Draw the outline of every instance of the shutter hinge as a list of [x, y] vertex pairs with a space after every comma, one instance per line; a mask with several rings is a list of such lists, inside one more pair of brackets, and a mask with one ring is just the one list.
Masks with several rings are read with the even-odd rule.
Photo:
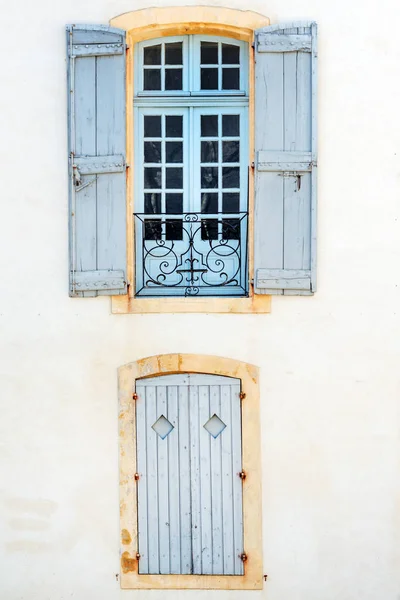
[[136, 472], [134, 475], [134, 480], [137, 481], [141, 478], [140, 477], [139, 473]]
[[240, 559], [244, 562], [246, 562], [248, 559], [248, 557], [246, 553], [244, 552], [240, 555]]
[[250, 165], [251, 169], [253, 169], [254, 171], [255, 167], [255, 162], [254, 161], [250, 163], [252, 164]]
[[141, 556], [139, 552], [137, 552], [136, 555], [136, 560], [139, 561]]
[[242, 391], [242, 392], [239, 393], [239, 397], [242, 401], [243, 400], [246, 398], [246, 393]]
[[238, 474], [241, 479], [244, 480], [245, 480], [247, 475], [245, 471], [243, 470]]
[[137, 393], [133, 393], [132, 395], [132, 399], [134, 400], [138, 400], [138, 395]]

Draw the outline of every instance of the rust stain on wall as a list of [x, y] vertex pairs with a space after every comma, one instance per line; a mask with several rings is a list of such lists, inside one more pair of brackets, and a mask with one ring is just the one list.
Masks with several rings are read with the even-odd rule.
[[137, 560], [130, 557], [129, 551], [128, 553], [127, 551], [122, 554], [121, 559], [121, 568], [124, 574], [125, 573], [134, 572], [136, 569]]
[[130, 534], [128, 530], [126, 529], [122, 529], [121, 534], [121, 540], [123, 545], [128, 545], [131, 543], [132, 539]]

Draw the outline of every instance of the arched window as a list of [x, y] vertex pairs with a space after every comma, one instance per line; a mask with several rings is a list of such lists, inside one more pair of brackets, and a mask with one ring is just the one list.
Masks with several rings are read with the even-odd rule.
[[234, 39], [199, 35], [189, 35], [177, 37], [154, 39], [138, 43], [135, 48], [134, 91], [135, 175], [136, 295], [199, 296], [244, 296], [248, 294], [247, 260], [248, 172], [249, 163], [248, 140], [248, 43]]

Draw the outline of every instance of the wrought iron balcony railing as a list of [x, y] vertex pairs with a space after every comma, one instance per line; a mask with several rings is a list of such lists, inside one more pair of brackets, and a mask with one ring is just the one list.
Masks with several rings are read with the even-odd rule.
[[194, 213], [172, 214], [135, 214], [136, 276], [136, 296], [248, 296], [247, 265], [247, 244], [248, 212], [216, 214]]

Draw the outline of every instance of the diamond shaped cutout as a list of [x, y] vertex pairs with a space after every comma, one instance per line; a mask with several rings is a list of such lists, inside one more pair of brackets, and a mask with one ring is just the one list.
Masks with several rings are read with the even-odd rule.
[[226, 426], [224, 422], [215, 414], [204, 424], [204, 428], [215, 438], [217, 438], [222, 432], [225, 428]]
[[152, 425], [153, 430], [159, 435], [161, 439], [165, 439], [168, 435], [173, 429], [174, 427], [164, 415], [161, 415], [157, 421]]

